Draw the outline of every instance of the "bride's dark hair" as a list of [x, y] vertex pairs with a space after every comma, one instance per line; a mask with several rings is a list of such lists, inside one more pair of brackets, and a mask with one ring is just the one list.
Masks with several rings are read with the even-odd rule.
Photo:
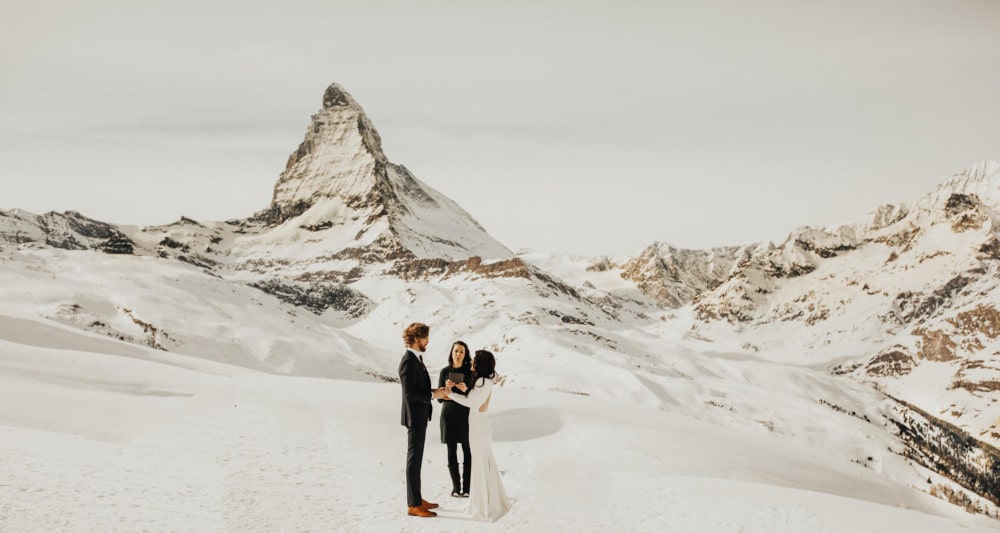
[[496, 375], [495, 368], [495, 357], [490, 351], [484, 350], [477, 350], [475, 353], [474, 367], [475, 365], [474, 376], [474, 381], [477, 382], [480, 378], [492, 380]]

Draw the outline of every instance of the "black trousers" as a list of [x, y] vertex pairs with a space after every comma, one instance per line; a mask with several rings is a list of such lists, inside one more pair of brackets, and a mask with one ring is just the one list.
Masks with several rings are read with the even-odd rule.
[[[459, 443], [454, 442], [447, 443], [447, 449], [448, 465], [457, 465], [458, 463], [457, 450]], [[467, 440], [460, 443], [463, 451], [464, 462], [471, 462], [470, 453], [471, 455], [470, 447]]]
[[419, 421], [415, 421], [414, 425], [407, 430], [408, 444], [406, 466], [406, 483], [408, 507], [415, 507], [422, 505], [421, 482], [421, 469], [426, 436], [427, 427], [426, 422], [420, 425]]

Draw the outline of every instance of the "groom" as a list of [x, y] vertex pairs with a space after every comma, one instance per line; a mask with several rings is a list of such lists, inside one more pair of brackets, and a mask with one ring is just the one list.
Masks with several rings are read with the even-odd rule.
[[412, 516], [427, 517], [438, 516], [429, 509], [438, 508], [438, 504], [428, 502], [422, 498], [420, 477], [427, 425], [432, 413], [432, 399], [448, 398], [446, 388], [431, 389], [431, 381], [422, 356], [429, 342], [429, 326], [421, 323], [412, 323], [404, 330], [403, 337], [407, 350], [399, 364], [399, 377], [402, 390], [402, 405], [401, 424], [408, 428], [408, 446], [406, 466], [406, 480], [408, 507], [407, 514]]

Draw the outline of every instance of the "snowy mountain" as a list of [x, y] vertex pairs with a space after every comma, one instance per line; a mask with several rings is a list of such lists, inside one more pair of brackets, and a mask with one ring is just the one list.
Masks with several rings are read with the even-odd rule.
[[[283, 252], [285, 257], [320, 256], [366, 259], [375, 254], [387, 259], [414, 258], [465, 259], [472, 256], [494, 259], [511, 257], [511, 252], [487, 234], [477, 222], [454, 202], [417, 179], [405, 167], [389, 162], [382, 150], [379, 134], [359, 104], [339, 85], [333, 84], [325, 91], [322, 109], [313, 116], [302, 143], [290, 156], [285, 170], [278, 179], [270, 206], [253, 217], [242, 228], [258, 223], [267, 228], [266, 236], [256, 240], [242, 239], [239, 248], [243, 256], [274, 258]], [[293, 250], [280, 250], [283, 244], [297, 241], [301, 244]]]
[[1000, 299], [1000, 230], [1000, 165], [986, 160], [951, 178], [933, 192], [908, 205], [883, 206], [855, 223], [831, 228], [804, 228], [792, 233], [783, 244], [752, 255], [724, 284], [700, 296], [693, 309], [709, 326], [716, 321], [728, 321], [755, 350], [772, 353], [793, 350], [788, 359], [814, 365], [829, 365], [834, 372], [846, 373], [924, 409], [991, 445], [1000, 445], [1000, 412], [995, 393], [1000, 390], [1000, 313], [995, 306]]
[[[994, 225], [1000, 205], [1000, 165], [986, 161], [910, 205], [886, 206], [844, 227], [798, 229], [783, 244], [760, 243], [707, 250], [682, 250], [657, 242], [631, 258], [580, 258], [536, 252], [512, 254], [457, 205], [385, 158], [377, 131], [354, 99], [334, 83], [276, 184], [270, 206], [245, 219], [216, 222], [182, 219], [157, 227], [115, 226], [72, 212], [35, 215], [18, 210], [0, 211], [0, 364], [14, 376], [4, 385], [30, 391], [39, 381], [55, 403], [65, 384], [85, 383], [102, 391], [183, 389], [204, 400], [219, 383], [238, 384], [247, 396], [308, 385], [301, 378], [322, 378], [357, 393], [392, 395], [402, 327], [416, 319], [432, 324], [431, 352], [443, 367], [450, 341], [457, 339], [496, 351], [505, 387], [518, 407], [506, 415], [514, 433], [557, 439], [561, 446], [596, 432], [612, 432], [614, 413], [638, 409], [659, 421], [648, 437], [662, 440], [682, 427], [693, 435], [689, 454], [718, 438], [755, 441], [748, 466], [713, 467], [703, 454], [692, 466], [666, 461], [660, 473], [728, 478], [910, 507], [963, 522], [928, 494], [989, 514], [996, 514], [1000, 482], [996, 402], [1000, 328], [997, 309], [1000, 244]], [[82, 431], [66, 421], [44, 422], [0, 411], [0, 422], [25, 431]], [[98, 379], [103, 355], [136, 358], [144, 364]], [[155, 376], [157, 366], [185, 369], [199, 385], [187, 387]], [[89, 363], [71, 372], [56, 371], [43, 361], [62, 364], [67, 349]], [[795, 458], [801, 469], [777, 472], [769, 447]], [[655, 447], [623, 443], [656, 465], [664, 460]], [[547, 464], [507, 449], [515, 470]], [[317, 392], [330, 401], [350, 404], [353, 397]], [[351, 417], [341, 412], [324, 423], [339, 425]], [[84, 401], [75, 416], [92, 420]], [[630, 422], [627, 431], [645, 435], [640, 423]], [[630, 463], [617, 468], [645, 470], [649, 464]], [[524, 487], [539, 480], [511, 475]], [[257, 398], [263, 410], [284, 408]], [[196, 400], [169, 409], [197, 409]], [[722, 446], [719, 453], [738, 454], [740, 449]], [[577, 472], [594, 466], [568, 465]], [[601, 419], [600, 430], [586, 424]]]
[[[909, 412], [905, 418], [916, 426], [900, 430], [917, 462], [966, 480], [995, 501], [1000, 490], [1000, 326], [1000, 241], [996, 223], [1000, 220], [1000, 164], [986, 160], [952, 177], [931, 193], [908, 205], [884, 205], [856, 221], [842, 226], [797, 229], [780, 246], [769, 243], [702, 251], [679, 250], [658, 242], [632, 258], [575, 259], [566, 262], [574, 267], [559, 269], [554, 260], [534, 254], [539, 263], [593, 292], [615, 294], [626, 300], [652, 302], [668, 312], [658, 315], [667, 324], [637, 326], [659, 337], [686, 340], [697, 350], [731, 351], [739, 357], [818, 369], [834, 375], [843, 375], [880, 390]], [[961, 464], [978, 465], [965, 470]]]
[[594, 268], [616, 268], [620, 270], [622, 278], [633, 281], [639, 290], [651, 297], [661, 306], [668, 309], [678, 308], [691, 303], [699, 295], [718, 286], [728, 279], [738, 264], [746, 260], [758, 245], [720, 248], [708, 250], [688, 250], [678, 249], [666, 243], [655, 243], [642, 251], [638, 256], [616, 263], [609, 261], [598, 263]]

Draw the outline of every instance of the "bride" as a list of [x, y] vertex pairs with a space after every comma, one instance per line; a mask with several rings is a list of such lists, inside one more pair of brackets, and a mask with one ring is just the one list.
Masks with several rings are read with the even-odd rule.
[[469, 441], [471, 452], [472, 472], [468, 511], [473, 519], [484, 519], [495, 521], [506, 513], [511, 506], [503, 486], [497, 466], [491, 450], [492, 432], [488, 411], [493, 385], [493, 380], [496, 376], [494, 354], [485, 350], [477, 350], [472, 364], [473, 378], [473, 387], [470, 391], [465, 383], [446, 382], [446, 388], [455, 388], [463, 392], [469, 391], [467, 396], [455, 395], [449, 398], [457, 403], [469, 407]]

